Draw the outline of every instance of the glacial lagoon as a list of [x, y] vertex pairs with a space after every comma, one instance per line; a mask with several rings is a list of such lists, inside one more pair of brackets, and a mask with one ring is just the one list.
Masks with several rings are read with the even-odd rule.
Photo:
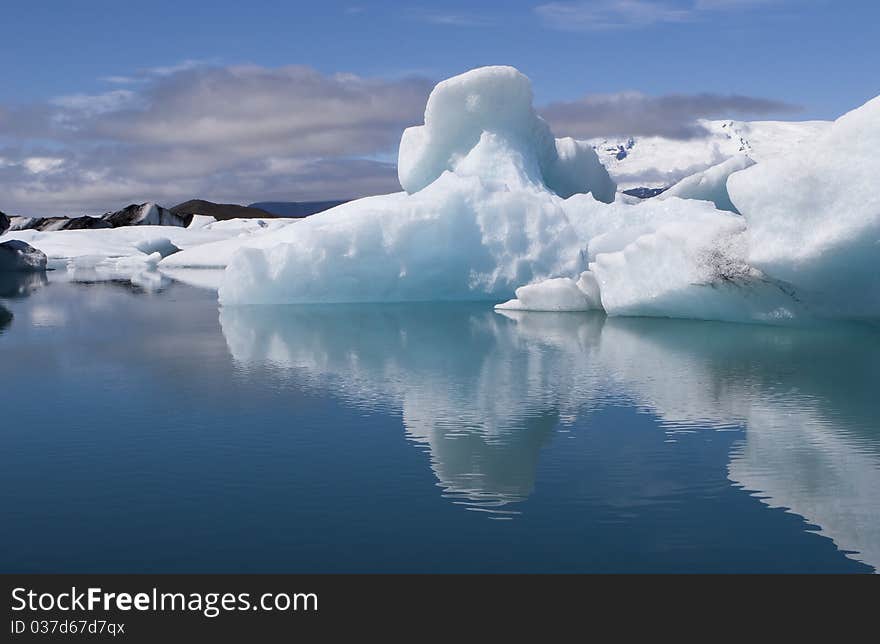
[[218, 307], [216, 292], [160, 277], [134, 286], [130, 281], [60, 280], [46, 276], [4, 277], [0, 285], [0, 364], [3, 370], [0, 476], [0, 570], [18, 572], [874, 572], [880, 564], [880, 328], [857, 324], [791, 327], [635, 318], [606, 318], [603, 314], [495, 312], [490, 303]]

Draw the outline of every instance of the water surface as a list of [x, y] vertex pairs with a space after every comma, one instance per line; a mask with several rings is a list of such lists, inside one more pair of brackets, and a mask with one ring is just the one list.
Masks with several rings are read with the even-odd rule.
[[218, 308], [215, 293], [165, 279], [63, 282], [50, 276], [0, 280], [0, 367], [3, 371], [0, 471], [0, 570], [38, 572], [872, 572], [880, 563], [880, 434], [877, 421], [880, 343], [879, 329], [856, 325], [792, 328], [667, 320], [611, 319], [589, 314], [495, 314], [488, 305], [427, 304], [364, 306]]

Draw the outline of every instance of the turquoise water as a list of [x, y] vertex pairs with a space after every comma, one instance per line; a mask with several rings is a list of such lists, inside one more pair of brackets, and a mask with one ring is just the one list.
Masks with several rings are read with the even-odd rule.
[[173, 282], [152, 293], [125, 282], [64, 283], [50, 277], [0, 280], [0, 366], [3, 370], [0, 470], [0, 572], [59, 572], [872, 572], [880, 563], [880, 400], [880, 329], [856, 325], [797, 329], [687, 321], [606, 318], [587, 314], [496, 314], [489, 305], [419, 305], [219, 308], [214, 293]]

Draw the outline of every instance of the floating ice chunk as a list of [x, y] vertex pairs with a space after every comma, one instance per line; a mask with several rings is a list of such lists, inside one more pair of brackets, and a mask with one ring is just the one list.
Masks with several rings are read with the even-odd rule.
[[792, 148], [789, 154], [768, 160], [729, 177], [728, 188], [732, 201], [749, 223], [749, 262], [769, 274], [792, 283], [825, 315], [866, 316], [880, 315], [880, 190], [876, 189], [880, 171], [880, 96], [837, 120], [824, 136]]
[[39, 250], [20, 240], [10, 240], [0, 244], [0, 272], [34, 272], [45, 271], [47, 267], [47, 256]]
[[[556, 312], [583, 311], [601, 309], [598, 288], [595, 279], [590, 272], [585, 271], [577, 282], [569, 278], [555, 278], [524, 286], [516, 289], [516, 298], [495, 306], [496, 309], [504, 310], [552, 311]], [[585, 288], [581, 289], [581, 283]]]
[[734, 173], [754, 165], [754, 161], [746, 155], [738, 155], [708, 169], [685, 178], [658, 196], [657, 199], [662, 200], [672, 197], [677, 197], [685, 199], [703, 200], [712, 202], [717, 209], [733, 212], [737, 211], [730, 199], [727, 189], [727, 178]]
[[[0, 243], [13, 239], [21, 240], [44, 252], [53, 267], [65, 266], [74, 261], [83, 265], [95, 265], [108, 258], [130, 257], [140, 254], [148, 255], [159, 249], [164, 257], [175, 248], [184, 250], [193, 249], [224, 240], [232, 240], [232, 247], [226, 255], [230, 256], [250, 237], [280, 229], [294, 222], [283, 220], [276, 220], [260, 225], [260, 220], [230, 220], [207, 225], [202, 228], [194, 229], [170, 226], [147, 226], [143, 225], [110, 229], [46, 231], [28, 230], [9, 232], [0, 237]], [[207, 248], [198, 258], [190, 258], [194, 265], [200, 265], [225, 266], [226, 260], [218, 265], [216, 249]], [[185, 254], [181, 252], [170, 255], [170, 259]]]
[[128, 277], [131, 284], [138, 287], [147, 292], [152, 293], [157, 292], [168, 286], [170, 279], [153, 268], [137, 272], [135, 272]]
[[135, 244], [135, 248], [146, 255], [151, 255], [154, 253], [158, 253], [161, 259], [180, 252], [180, 248], [174, 245], [169, 239], [162, 237], [146, 239]]

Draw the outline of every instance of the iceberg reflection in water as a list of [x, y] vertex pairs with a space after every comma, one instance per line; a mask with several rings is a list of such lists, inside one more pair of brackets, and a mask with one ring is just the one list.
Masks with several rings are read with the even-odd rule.
[[877, 422], [876, 382], [880, 382], [880, 334], [877, 329], [854, 326], [790, 328], [670, 320], [608, 319], [599, 314], [494, 313], [481, 306], [410, 304], [397, 306], [237, 307], [220, 309], [221, 327], [234, 361], [244, 368], [271, 365], [303, 385], [331, 391], [350, 405], [399, 409], [408, 438], [429, 451], [432, 468], [445, 495], [471, 509], [490, 512], [493, 518], [507, 518], [533, 493], [541, 450], [555, 433], [601, 409], [626, 401], [660, 420], [669, 442], [683, 439], [679, 434], [707, 430], [745, 431], [731, 449], [728, 479], [772, 507], [783, 507], [805, 518], [852, 558], [878, 568], [880, 561], [880, 432]]
[[333, 391], [353, 405], [394, 407], [400, 411], [408, 438], [429, 450], [433, 470], [446, 494], [459, 502], [503, 516], [510, 503], [523, 500], [533, 491], [538, 454], [557, 424], [573, 416], [588, 401], [585, 397], [596, 391], [595, 362], [588, 357], [596, 347], [604, 316], [552, 316], [542, 318], [543, 342], [530, 342], [521, 329], [482, 305], [404, 305], [299, 307], [237, 307], [221, 309], [220, 322], [234, 360], [243, 365], [266, 363], [298, 372], [303, 381], [323, 390]]

